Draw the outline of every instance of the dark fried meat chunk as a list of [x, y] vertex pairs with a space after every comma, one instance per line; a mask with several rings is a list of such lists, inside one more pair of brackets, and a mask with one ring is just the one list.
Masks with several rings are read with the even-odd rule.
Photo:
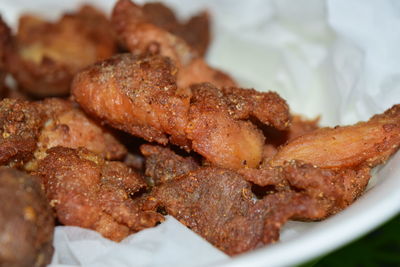
[[8, 164], [18, 167], [28, 162], [25, 166], [26, 170], [32, 171], [36, 169], [36, 160], [46, 157], [46, 150], [51, 147], [60, 146], [75, 148], [81, 147], [85, 147], [90, 150], [101, 155], [107, 159], [122, 159], [126, 153], [125, 147], [106, 129], [98, 123], [89, 118], [69, 101], [58, 99], [49, 99], [39, 102], [30, 102], [22, 100], [12, 99], [5, 99], [0, 102], [0, 164], [4, 165]]
[[74, 148], [84, 147], [93, 152], [102, 156], [106, 159], [111, 160], [122, 159], [127, 153], [126, 149], [112, 134], [112, 133], [95, 121], [91, 119], [79, 109], [73, 105], [70, 101], [54, 98], [49, 98], [36, 104], [46, 113], [46, 120], [38, 138], [38, 147], [35, 153], [36, 159], [41, 159], [45, 157], [47, 149], [58, 146]]
[[360, 122], [354, 125], [331, 128], [322, 128], [303, 135], [291, 141], [280, 149], [278, 153], [272, 159], [271, 164], [275, 166], [281, 165], [292, 160], [297, 160], [312, 164], [322, 168], [349, 168], [358, 166], [364, 163], [372, 167], [385, 161], [391, 155], [398, 150], [400, 143], [400, 105], [396, 105], [381, 114], [376, 115], [366, 122]]
[[280, 226], [287, 220], [294, 216], [301, 216], [318, 217], [322, 211], [317, 207], [313, 209], [306, 209], [312, 206], [308, 198], [292, 192], [284, 192], [270, 195], [259, 201], [254, 201], [251, 189], [251, 185], [243, 179], [241, 175], [233, 171], [219, 168], [200, 168], [154, 188], [146, 204], [146, 208], [152, 210], [159, 208], [164, 208], [168, 214], [172, 215], [189, 228], [200, 235], [218, 248], [230, 255], [235, 255], [271, 242], [276, 241], [279, 236]]
[[140, 148], [141, 152], [145, 157], [145, 175], [151, 179], [153, 185], [157, 185], [161, 184], [199, 168], [199, 164], [191, 157], [183, 157], [178, 155], [170, 149], [165, 147], [144, 144]]
[[[252, 97], [262, 99], [253, 104], [257, 107], [269, 107], [273, 113], [277, 110], [281, 110], [284, 114], [276, 118], [268, 115], [268, 111], [259, 112], [254, 116], [259, 116], [263, 122], [280, 129], [288, 126], [290, 117], [286, 103], [274, 93], [260, 93], [250, 90], [236, 88], [233, 92], [224, 93], [219, 89], [207, 83], [195, 85], [185, 88], [176, 87], [176, 69], [169, 59], [161, 56], [136, 56], [128, 54], [122, 54], [94, 65], [77, 74], [72, 84], [72, 93], [78, 103], [89, 113], [117, 128], [150, 141], [155, 141], [164, 145], [170, 142], [188, 150], [192, 148], [212, 163], [220, 166], [232, 168], [240, 168], [244, 166], [256, 167], [261, 162], [264, 138], [260, 130], [249, 120], [243, 120], [250, 117], [250, 111], [242, 112], [242, 107], [246, 106]], [[244, 105], [233, 105], [237, 98]], [[233, 98], [235, 92], [240, 93], [243, 97]], [[271, 103], [270, 99], [274, 99], [275, 104]]]
[[0, 165], [4, 165], [8, 164], [12, 166], [18, 166], [26, 162], [31, 159], [36, 148], [37, 139], [43, 122], [43, 116], [38, 108], [26, 101], [14, 99], [3, 99], [0, 103]]
[[73, 75], [79, 70], [86, 66], [95, 62], [109, 57], [115, 53], [117, 49], [116, 37], [110, 23], [104, 15], [99, 11], [90, 6], [83, 6], [77, 13], [66, 14], [58, 21], [53, 23], [42, 20], [41, 18], [30, 15], [24, 15], [20, 18], [18, 31], [14, 39], [13, 46], [7, 56], [7, 67], [22, 88], [28, 93], [37, 97], [41, 97], [59, 95], [68, 95], [70, 86]]
[[39, 180], [22, 172], [10, 168], [0, 167], [0, 174], [0, 213], [0, 266], [20, 266], [33, 267], [45, 266], [50, 263], [53, 253], [52, 240], [53, 242], [54, 218], [51, 209], [41, 188]]
[[142, 211], [137, 198], [133, 200], [134, 194], [146, 188], [146, 184], [142, 177], [120, 162], [106, 161], [101, 157], [83, 148], [75, 150], [70, 148], [56, 147], [47, 151], [48, 156], [39, 163], [38, 173], [42, 179], [47, 197], [56, 212], [58, 220], [63, 224], [78, 226], [95, 230], [111, 240], [119, 241], [130, 234], [155, 225], [164, 219], [161, 215], [152, 211]]
[[319, 220], [336, 213], [347, 207], [357, 199], [364, 191], [371, 177], [370, 172], [371, 168], [364, 166], [352, 169], [347, 168], [338, 170], [326, 169], [322, 169], [312, 165], [294, 161], [278, 167], [265, 166], [259, 169], [242, 169], [237, 171], [247, 180], [260, 186], [274, 186], [277, 191], [286, 192], [295, 191], [305, 195], [310, 198], [315, 200], [314, 205], [318, 205], [320, 209], [325, 212], [320, 215], [323, 217], [299, 217], [296, 219], [309, 220]]
[[219, 87], [228, 86], [235, 86], [235, 82], [226, 74], [207, 65], [203, 58], [181, 38], [159, 27], [147, 20], [142, 7], [135, 4], [129, 0], [119, 0], [114, 8], [112, 16], [112, 22], [122, 44], [132, 53], [136, 55], [145, 53], [158, 54], [171, 58], [178, 68], [179, 72], [177, 79], [178, 87], [186, 87], [195, 83], [206, 82], [210, 82]]

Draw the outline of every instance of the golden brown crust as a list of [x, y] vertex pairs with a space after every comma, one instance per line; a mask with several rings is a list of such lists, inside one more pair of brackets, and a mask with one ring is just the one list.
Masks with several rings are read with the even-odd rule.
[[52, 23], [44, 21], [40, 18], [29, 15], [25, 15], [20, 18], [18, 31], [15, 37], [13, 48], [8, 54], [7, 59], [7, 66], [10, 71], [21, 87], [28, 93], [38, 97], [61, 95], [65, 95], [69, 93], [70, 83], [74, 74], [79, 70], [86, 66], [95, 62], [109, 57], [115, 53], [117, 48], [115, 35], [107, 19], [102, 13], [90, 6], [83, 6], [79, 11], [73, 14], [65, 14], [58, 22]]
[[45, 155], [46, 150], [53, 147], [60, 146], [74, 148], [84, 147], [89, 150], [109, 160], [113, 160], [122, 159], [127, 153], [126, 148], [115, 138], [111, 132], [90, 118], [79, 109], [73, 106], [73, 103], [69, 101], [55, 98], [49, 98], [41, 102], [37, 102], [37, 106], [46, 114], [46, 120], [38, 138], [38, 147], [35, 153], [36, 159], [42, 159]]
[[112, 20], [114, 27], [122, 44], [133, 54], [158, 54], [168, 57], [175, 63], [179, 70], [177, 81], [178, 86], [183, 88], [195, 83], [206, 82], [210, 82], [220, 87], [225, 86], [235, 86], [235, 82], [227, 75], [218, 70], [214, 69], [207, 65], [205, 61], [198, 55], [196, 51], [192, 48], [181, 38], [155, 25], [147, 19], [143, 9], [129, 0], [119, 0], [113, 9]]
[[3, 99], [0, 103], [0, 165], [4, 165], [9, 164], [13, 166], [19, 166], [31, 159], [36, 148], [37, 139], [43, 122], [43, 116], [40, 111], [40, 110], [30, 103], [26, 101], [14, 99]]
[[120, 162], [110, 162], [87, 150], [82, 148], [76, 150], [62, 147], [55, 147], [47, 151], [48, 156], [39, 163], [38, 173], [42, 179], [47, 197], [55, 210], [59, 221], [66, 225], [73, 225], [96, 230], [109, 239], [120, 241], [131, 233], [150, 227], [163, 220], [162, 216], [154, 212], [145, 212], [141, 211], [139, 204], [132, 199], [135, 193], [147, 187], [142, 177]]
[[184, 133], [184, 128], [186, 124], [186, 115], [189, 105], [189, 96], [186, 91], [177, 89], [175, 82], [176, 69], [167, 58], [156, 56], [145, 57], [128, 54], [121, 54], [94, 65], [77, 74], [73, 82], [72, 91], [76, 101], [82, 106], [84, 110], [106, 121], [112, 126], [143, 138], [149, 141], [155, 141], [162, 144], [166, 144], [168, 139], [165, 133], [172, 134], [177, 141]]
[[15, 169], [0, 167], [0, 200], [1, 204], [0, 209], [0, 262], [2, 266], [20, 266], [33, 267], [45, 266], [50, 263], [53, 252], [52, 246], [54, 226], [54, 217], [42, 190], [38, 179]]
[[201, 154], [214, 165], [236, 169], [244, 167], [257, 167], [261, 161], [264, 141], [264, 137], [259, 129], [249, 121], [236, 120], [230, 113], [226, 99], [220, 90], [210, 84], [199, 84], [191, 87], [192, 93], [191, 104], [189, 112], [189, 123], [186, 129], [187, 136], [192, 142], [193, 150]]
[[338, 126], [334, 128], [322, 128], [299, 137], [291, 141], [278, 152], [271, 161], [274, 166], [281, 165], [292, 160], [298, 160], [315, 165], [322, 168], [338, 168], [353, 167], [365, 163], [372, 167], [383, 162], [392, 154], [399, 149], [400, 141], [400, 105], [395, 105], [383, 114], [374, 116], [368, 122], [360, 122], [351, 126]]

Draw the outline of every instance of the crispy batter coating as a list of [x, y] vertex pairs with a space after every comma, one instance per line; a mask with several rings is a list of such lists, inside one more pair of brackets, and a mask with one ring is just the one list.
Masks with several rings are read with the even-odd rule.
[[159, 146], [145, 144], [140, 147], [141, 152], [145, 157], [145, 175], [151, 179], [151, 185], [158, 185], [166, 182], [180, 176], [185, 174], [200, 167], [196, 160], [191, 157], [183, 157], [174, 153], [171, 149]]
[[83, 6], [77, 13], [65, 14], [59, 21], [52, 23], [42, 20], [41, 18], [30, 15], [24, 15], [20, 18], [18, 31], [14, 40], [13, 50], [8, 55], [8, 68], [15, 78], [25, 91], [35, 96], [40, 97], [56, 95], [65, 95], [69, 93], [70, 83], [74, 74], [79, 70], [86, 66], [95, 62], [109, 57], [115, 53], [117, 48], [115, 34], [107, 18], [99, 11], [90, 6]]
[[115, 127], [148, 140], [164, 144], [168, 142], [167, 133], [171, 135], [176, 139], [184, 139], [184, 129], [187, 123], [187, 113], [189, 108], [190, 90], [177, 89], [175, 75], [176, 69], [168, 58], [157, 56], [134, 56], [130, 54], [121, 54], [94, 65], [77, 74], [72, 84], [72, 93], [78, 103], [89, 113], [95, 115]]
[[400, 105], [396, 105], [391, 108], [382, 114], [376, 115], [366, 122], [360, 122], [355, 125], [331, 128], [322, 128], [299, 137], [291, 141], [278, 152], [273, 158], [271, 163], [275, 166], [281, 165], [292, 160], [297, 160], [312, 164], [322, 168], [338, 168], [353, 167], [365, 163], [372, 167], [383, 162], [392, 154], [398, 150], [400, 143]]
[[3, 99], [0, 103], [0, 165], [10, 164], [12, 166], [18, 166], [26, 162], [32, 158], [34, 150], [36, 149], [36, 145], [41, 126], [43, 123], [43, 117], [39, 109], [30, 103], [26, 101], [14, 99]]
[[248, 119], [252, 117], [257, 119], [265, 125], [270, 125], [279, 130], [285, 130], [288, 128], [290, 120], [289, 109], [285, 100], [280, 97], [276, 92], [260, 92], [253, 89], [249, 89], [243, 90], [242, 88], [234, 87], [226, 87], [221, 89], [224, 99], [228, 106], [229, 112], [234, 119]]
[[160, 214], [150, 211], [142, 211], [139, 204], [134, 200], [135, 194], [146, 188], [146, 184], [142, 177], [120, 162], [106, 161], [101, 157], [83, 148], [75, 150], [70, 148], [54, 147], [47, 151], [48, 156], [39, 163], [38, 173], [42, 178], [47, 197], [56, 212], [58, 220], [65, 225], [73, 225], [96, 230], [104, 236], [118, 242], [130, 234], [155, 225], [164, 219]]
[[270, 195], [256, 202], [253, 198], [250, 184], [243, 179], [241, 175], [233, 171], [219, 168], [201, 168], [190, 172], [186, 175], [181, 176], [154, 188], [145, 207], [149, 209], [164, 208], [168, 214], [172, 215], [182, 223], [220, 249], [230, 255], [238, 254], [257, 247], [277, 240], [281, 225], [293, 216], [320, 216], [321, 211], [317, 209], [309, 209], [308, 199], [295, 193], [287, 192]]
[[[96, 122], [89, 118], [69, 101], [58, 99], [47, 99], [41, 102], [31, 102], [15, 99], [5, 99], [0, 102], [0, 164], [3, 165], [9, 164], [13, 166], [20, 166], [29, 161], [25, 168], [31, 171], [36, 169], [36, 160], [46, 157], [46, 150], [51, 147], [62, 146], [74, 148], [85, 147], [90, 150], [101, 155], [107, 159], [122, 159], [126, 153], [126, 149], [108, 130], [101, 126]], [[32, 161], [33, 156], [36, 158]]]
[[202, 12], [192, 17], [186, 23], [180, 23], [172, 10], [161, 2], [152, 2], [150, 3], [145, 3], [142, 7], [142, 11], [146, 20], [147, 21], [171, 33], [180, 37], [184, 40], [202, 56], [204, 56], [207, 50], [210, 40], [210, 19], [207, 12]]
[[106, 159], [111, 160], [122, 159], [127, 153], [126, 149], [107, 129], [85, 115], [81, 110], [74, 106], [70, 101], [54, 98], [49, 98], [36, 104], [46, 113], [47, 120], [40, 132], [38, 140], [38, 147], [35, 153], [35, 158], [40, 159], [46, 157], [46, 150], [53, 147], [60, 146], [72, 148], [76, 148], [83, 147], [102, 156]]
[[291, 192], [299, 192], [316, 201], [312, 205], [318, 205], [319, 209], [323, 210], [322, 217], [299, 217], [296, 219], [309, 220], [319, 220], [336, 213], [345, 208], [356, 200], [364, 191], [371, 177], [370, 173], [371, 167], [363, 166], [354, 169], [346, 168], [338, 170], [326, 169], [322, 169], [312, 165], [293, 161], [278, 167], [264, 166], [259, 169], [242, 169], [238, 171], [247, 180], [260, 186], [274, 186], [276, 191]]
[[115, 29], [122, 44], [135, 55], [144, 53], [159, 54], [171, 58], [177, 66], [179, 70], [177, 81], [179, 87], [186, 87], [195, 83], [206, 82], [210, 82], [219, 87], [228, 86], [234, 86], [235, 82], [226, 74], [207, 65], [204, 60], [198, 55], [196, 51], [192, 48], [181, 38], [157, 26], [147, 19], [142, 7], [135, 4], [129, 0], [119, 0], [113, 9], [112, 20]]
[[[165, 144], [169, 141], [188, 150], [192, 149], [202, 155], [212, 163], [220, 166], [232, 168], [240, 168], [246, 166], [255, 167], [261, 162], [264, 138], [260, 130], [248, 120], [243, 120], [252, 116], [259, 118], [264, 123], [280, 129], [289, 126], [289, 115], [288, 108], [284, 100], [274, 93], [259, 93], [252, 90], [241, 89], [237, 88], [224, 92], [210, 84], [200, 84], [184, 89], [177, 88], [175, 76], [176, 70], [168, 58], [160, 56], [136, 56], [129, 54], [121, 54], [89, 67], [77, 74], [73, 82], [72, 91], [76, 101], [89, 113], [117, 128], [150, 141], [155, 141], [161, 144]], [[259, 111], [254, 112], [250, 110], [250, 102], [254, 102], [253, 106]], [[282, 114], [275, 116], [278, 109]]]
[[216, 165], [229, 168], [256, 167], [261, 162], [264, 137], [259, 129], [249, 121], [240, 120], [236, 120], [229, 109], [229, 104], [220, 90], [210, 84], [200, 84], [191, 86], [193, 95], [189, 113], [189, 123], [186, 130], [188, 138], [192, 141], [192, 149], [204, 156], [207, 160]]
[[0, 174], [0, 213], [0, 266], [19, 266], [33, 267], [45, 266], [51, 261], [53, 250], [52, 244], [54, 225], [54, 218], [50, 207], [42, 190], [38, 179], [16, 170], [10, 168], [0, 167]]

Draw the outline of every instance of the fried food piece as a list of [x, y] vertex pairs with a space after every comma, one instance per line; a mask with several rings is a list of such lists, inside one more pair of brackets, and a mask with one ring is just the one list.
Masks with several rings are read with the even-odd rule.
[[6, 75], [6, 60], [5, 58], [10, 45], [11, 45], [11, 33], [9, 27], [5, 24], [0, 15], [0, 96], [3, 96], [5, 91], [6, 91], [5, 79]]
[[0, 200], [1, 204], [0, 209], [0, 262], [1, 266], [33, 266], [37, 267], [42, 266], [46, 266], [50, 263], [53, 252], [52, 244], [54, 227], [54, 218], [50, 207], [42, 190], [38, 179], [16, 170], [10, 168], [0, 167]]
[[169, 59], [159, 56], [134, 56], [130, 54], [121, 54], [87, 68], [75, 76], [72, 87], [72, 94], [85, 111], [98, 117], [114, 127], [146, 139], [148, 141], [155, 141], [165, 145], [168, 141], [166, 133], [171, 135], [177, 143], [181, 138], [185, 143], [185, 136], [184, 129], [187, 123], [187, 113], [189, 108], [190, 94], [189, 89], [179, 89], [176, 85], [176, 69]]
[[382, 114], [376, 115], [366, 122], [360, 122], [355, 125], [331, 128], [322, 128], [299, 137], [291, 141], [278, 152], [273, 158], [271, 162], [272, 166], [278, 166], [283, 164], [292, 160], [297, 160], [312, 164], [322, 168], [350, 168], [364, 163], [372, 167], [385, 161], [393, 153], [398, 150], [400, 143], [400, 105], [396, 105], [391, 108]]
[[[74, 148], [85, 147], [90, 150], [101, 155], [107, 159], [122, 159], [126, 153], [125, 147], [107, 130], [96, 122], [89, 118], [69, 101], [58, 99], [47, 99], [41, 102], [31, 102], [15, 99], [5, 99], [0, 102], [0, 164], [4, 165], [8, 164], [19, 167], [28, 162], [25, 168], [31, 171], [36, 169], [36, 160], [46, 157], [46, 150], [51, 147], [62, 146]], [[36, 158], [32, 161], [33, 156]]]
[[151, 185], [157, 185], [161, 184], [199, 168], [199, 164], [191, 157], [183, 157], [178, 155], [170, 149], [163, 147], [144, 144], [140, 148], [141, 152], [145, 157], [145, 175], [151, 179]]
[[229, 255], [235, 255], [260, 246], [268, 242], [276, 241], [279, 235], [280, 226], [288, 219], [294, 216], [304, 215], [313, 216], [320, 216], [320, 210], [308, 209], [304, 207], [310, 207], [305, 197], [296, 195], [296, 193], [288, 192], [270, 195], [259, 201], [255, 202], [251, 191], [251, 185], [243, 179], [241, 175], [233, 171], [217, 168], [200, 168], [155, 187], [147, 201], [146, 208], [150, 209], [164, 208], [168, 214], [173, 216], [189, 228]]
[[153, 2], [149, 3], [146, 3], [141, 7], [146, 21], [171, 33], [178, 36], [187, 42], [187, 44], [193, 48], [202, 56], [204, 56], [207, 50], [210, 40], [210, 19], [207, 12], [202, 12], [192, 17], [186, 23], [180, 23], [176, 17], [173, 11], [161, 2]]
[[90, 6], [83, 6], [77, 13], [65, 14], [59, 21], [52, 23], [42, 20], [41, 18], [30, 15], [24, 15], [20, 17], [19, 26], [14, 42], [13, 51], [8, 54], [8, 68], [18, 82], [26, 92], [35, 96], [40, 97], [59, 95], [68, 95], [72, 78], [75, 73], [84, 67], [95, 62], [112, 56], [116, 52], [117, 47], [115, 34], [108, 20], [101, 12]]
[[[72, 87], [72, 94], [84, 110], [112, 126], [150, 141], [154, 141], [165, 145], [169, 141], [187, 150], [192, 149], [202, 155], [212, 163], [220, 166], [232, 168], [240, 168], [245, 166], [256, 167], [261, 161], [264, 138], [260, 130], [248, 120], [243, 120], [253, 115], [259, 117], [264, 123], [281, 129], [288, 126], [289, 118], [288, 108], [284, 100], [274, 93], [259, 93], [250, 90], [240, 93], [246, 97], [240, 98], [241, 103], [248, 103], [253, 97], [262, 99], [253, 103], [257, 110], [259, 106], [271, 108], [272, 115], [268, 115], [268, 109], [258, 113], [243, 112], [242, 108], [246, 105], [235, 105], [233, 93], [248, 90], [236, 88], [233, 92], [225, 94], [219, 89], [209, 84], [202, 84], [183, 89], [176, 86], [176, 69], [168, 58], [160, 56], [136, 56], [129, 54], [123, 54], [104, 61], [87, 68], [76, 75]], [[273, 115], [278, 110], [284, 113], [277, 117]], [[275, 103], [267, 102], [272, 99]]]
[[136, 55], [149, 53], [154, 54], [159, 54], [171, 58], [179, 70], [177, 81], [178, 87], [186, 87], [194, 83], [209, 82], [219, 87], [228, 86], [235, 86], [235, 82], [226, 74], [207, 65], [205, 61], [198, 55], [196, 51], [192, 48], [181, 38], [155, 25], [148, 21], [142, 7], [135, 4], [129, 0], [119, 0], [115, 5], [112, 16], [112, 22], [117, 33], [121, 43], [132, 53]]
[[219, 89], [209, 84], [199, 84], [191, 87], [193, 95], [189, 113], [189, 123], [186, 130], [187, 136], [192, 142], [192, 149], [203, 156], [214, 165], [235, 169], [245, 167], [257, 167], [261, 161], [262, 157], [262, 150], [264, 142], [264, 137], [259, 129], [249, 121], [237, 120], [232, 116], [229, 108], [229, 104]]
[[36, 148], [37, 139], [44, 119], [40, 111], [37, 107], [26, 101], [14, 99], [3, 99], [0, 103], [0, 165], [4, 165], [8, 164], [12, 166], [19, 166], [31, 159]]
[[46, 155], [46, 150], [53, 147], [60, 146], [71, 148], [75, 148], [84, 147], [89, 150], [96, 153], [109, 160], [113, 160], [122, 159], [127, 153], [126, 149], [107, 129], [88, 117], [70, 102], [65, 100], [54, 98], [49, 98], [37, 104], [46, 114], [47, 119], [40, 133], [38, 140], [38, 147], [35, 153], [35, 159], [43, 159]]
[[272, 126], [278, 130], [284, 130], [288, 129], [290, 121], [289, 109], [285, 100], [280, 97], [276, 92], [259, 92], [253, 89], [244, 89], [236, 87], [226, 87], [221, 89], [225, 100], [228, 106], [229, 112], [235, 120], [236, 119], [241, 120], [253, 117], [257, 119], [263, 124]]
[[164, 219], [160, 214], [150, 211], [142, 211], [139, 204], [135, 200], [135, 195], [146, 188], [146, 184], [140, 175], [134, 172], [122, 163], [113, 161], [106, 161], [101, 157], [83, 148], [75, 150], [70, 148], [54, 147], [47, 151], [47, 157], [39, 163], [38, 173], [42, 178], [47, 197], [55, 210], [59, 221], [66, 225], [73, 225], [96, 230], [105, 237], [118, 242], [130, 234], [155, 225]]
[[314, 218], [302, 217], [296, 219], [309, 220], [319, 220], [336, 213], [347, 207], [357, 199], [364, 191], [371, 177], [370, 173], [371, 168], [367, 166], [362, 166], [353, 169], [347, 168], [338, 170], [326, 169], [322, 169], [312, 165], [294, 161], [278, 167], [264, 166], [259, 169], [242, 169], [237, 171], [247, 180], [260, 186], [274, 186], [276, 191], [287, 192], [293, 191], [299, 192], [316, 201], [313, 205], [318, 205], [319, 208], [325, 212], [320, 215], [323, 217], [312, 217]]

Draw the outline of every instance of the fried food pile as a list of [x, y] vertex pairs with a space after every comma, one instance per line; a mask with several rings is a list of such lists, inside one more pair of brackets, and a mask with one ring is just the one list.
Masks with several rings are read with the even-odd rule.
[[[0, 177], [16, 184], [19, 178], [32, 175], [43, 185], [46, 202], [52, 209], [58, 223], [93, 229], [111, 240], [120, 241], [130, 234], [162, 223], [169, 214], [229, 255], [236, 255], [278, 241], [280, 229], [288, 220], [318, 221], [341, 211], [355, 201], [364, 191], [371, 177], [371, 169], [383, 163], [400, 148], [400, 104], [355, 125], [319, 128], [318, 119], [308, 120], [291, 113], [285, 100], [276, 93], [242, 88], [227, 74], [208, 65], [204, 59], [210, 39], [210, 16], [204, 12], [184, 22], [179, 21], [171, 9], [160, 3], [138, 5], [128, 0], [121, 0], [116, 3], [110, 19], [93, 7], [84, 6], [74, 13], [67, 13], [57, 22], [48, 22], [34, 15], [23, 15], [16, 33], [12, 33], [4, 21], [0, 22], [0, 84], [5, 98], [0, 101], [0, 163], [3, 167]], [[35, 210], [35, 216], [49, 222], [43, 228], [47, 235], [40, 240], [49, 240], [52, 214], [44, 208]], [[12, 75], [17, 85], [12, 94], [4, 83], [4, 75]], [[1, 220], [15, 220], [5, 210]], [[8, 201], [20, 202], [20, 198], [11, 195]], [[34, 201], [43, 201], [43, 196], [33, 195]], [[41, 254], [39, 248], [31, 253]]]

